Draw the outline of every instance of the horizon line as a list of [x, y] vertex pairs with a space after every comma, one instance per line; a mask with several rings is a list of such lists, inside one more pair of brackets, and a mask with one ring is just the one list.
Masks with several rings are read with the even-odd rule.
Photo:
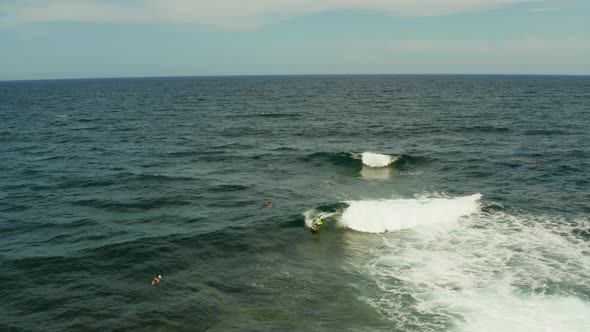
[[73, 77], [57, 78], [23, 79], [7, 79], [9, 80], [0, 79], [1, 83], [10, 82], [27, 82], [50, 81], [102, 80], [131, 79], [178, 79], [201, 78], [244, 78], [267, 77], [329, 77], [374, 76], [498, 76], [545, 77], [583, 77], [590, 76], [590, 74], [542, 74], [504, 73], [434, 73], [430, 74], [424, 73], [386, 73], [382, 74], [372, 73], [358, 73], [356, 74], [229, 74], [207, 75], [153, 76], [115, 76], [93, 77], [81, 77], [77, 78]]

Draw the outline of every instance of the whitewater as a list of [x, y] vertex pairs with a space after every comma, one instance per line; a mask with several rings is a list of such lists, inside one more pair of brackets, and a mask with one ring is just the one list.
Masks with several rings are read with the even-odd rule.
[[[361, 201], [348, 202], [339, 219], [340, 226], [354, 231], [376, 234], [370, 238], [346, 232], [346, 248], [349, 252], [350, 264], [370, 277], [380, 291], [372, 296], [363, 295], [361, 299], [392, 320], [397, 328], [405, 330], [437, 331], [441, 329], [456, 331], [587, 331], [590, 327], [590, 306], [586, 300], [575, 295], [575, 288], [590, 288], [590, 257], [586, 240], [572, 234], [577, 227], [548, 216], [514, 215], [502, 212], [481, 212], [482, 194], [475, 194], [470, 196]], [[443, 318], [424, 323], [417, 316], [431, 315]], [[588, 220], [576, 220], [575, 225], [588, 225]]]
[[454, 198], [431, 198], [363, 201], [355, 201], [347, 202], [349, 206], [342, 215], [341, 226], [363, 232], [380, 233], [407, 229], [438, 224], [446, 224], [458, 221], [460, 217], [478, 213], [479, 209], [478, 202], [481, 198], [481, 194], [475, 194], [470, 196]]

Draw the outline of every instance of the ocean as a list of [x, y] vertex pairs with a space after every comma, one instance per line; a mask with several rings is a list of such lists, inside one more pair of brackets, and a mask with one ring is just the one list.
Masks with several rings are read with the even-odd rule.
[[[100, 79], [0, 82], [0, 299], [0, 331], [555, 331], [590, 331], [590, 77], [584, 76], [299, 76]], [[313, 235], [307, 227], [320, 216], [326, 223]], [[161, 283], [151, 286], [154, 274], [162, 274]]]

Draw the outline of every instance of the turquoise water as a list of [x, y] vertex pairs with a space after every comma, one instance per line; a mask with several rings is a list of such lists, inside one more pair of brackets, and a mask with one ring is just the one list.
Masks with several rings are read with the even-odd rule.
[[[590, 77], [531, 76], [302, 76], [298, 77], [172, 78], [0, 82], [0, 251], [3, 309], [0, 315], [0, 330], [47, 331], [82, 330], [131, 331], [537, 331], [590, 331], [590, 184]], [[321, 215], [327, 223], [319, 234], [311, 234], [305, 226]], [[155, 272], [163, 275], [159, 286], [149, 285]]]

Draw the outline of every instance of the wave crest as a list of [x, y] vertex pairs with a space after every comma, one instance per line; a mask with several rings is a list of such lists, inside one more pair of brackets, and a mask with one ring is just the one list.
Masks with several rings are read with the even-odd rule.
[[400, 157], [383, 154], [381, 154], [370, 152], [363, 152], [361, 155], [362, 163], [367, 166], [377, 168], [388, 167]]
[[428, 198], [362, 201], [351, 201], [348, 208], [342, 214], [340, 225], [357, 231], [373, 233], [381, 233], [437, 224], [456, 222], [460, 217], [480, 212], [479, 201], [483, 195], [479, 194], [454, 198]]

